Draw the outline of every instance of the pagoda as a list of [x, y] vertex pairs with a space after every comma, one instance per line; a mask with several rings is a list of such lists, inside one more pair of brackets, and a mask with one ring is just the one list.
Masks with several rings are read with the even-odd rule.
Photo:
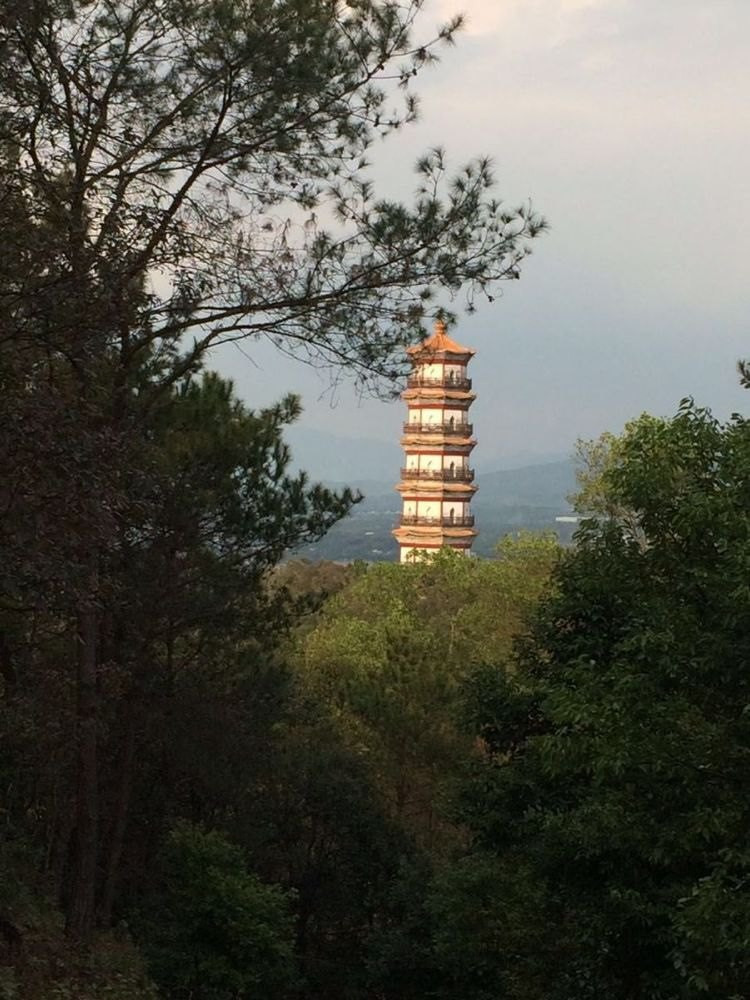
[[445, 324], [438, 319], [433, 335], [408, 350], [413, 369], [401, 398], [407, 403], [408, 413], [401, 440], [405, 455], [400, 481], [396, 489], [401, 494], [403, 506], [399, 522], [393, 533], [399, 545], [401, 562], [411, 561], [420, 553], [450, 547], [468, 555], [476, 534], [470, 503], [475, 491], [474, 472], [469, 466], [470, 453], [476, 445], [468, 411], [475, 398], [467, 371], [468, 363], [475, 352], [457, 343], [447, 335]]

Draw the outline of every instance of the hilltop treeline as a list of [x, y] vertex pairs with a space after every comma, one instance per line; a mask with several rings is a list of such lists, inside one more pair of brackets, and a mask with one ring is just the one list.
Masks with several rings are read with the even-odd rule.
[[[74, 945], [62, 930], [79, 873], [72, 864], [79, 805], [76, 792], [81, 706], [69, 673], [77, 636], [61, 579], [58, 605], [30, 606], [33, 580], [17, 575], [5, 583], [16, 602], [3, 611], [2, 820], [3, 988], [7, 996], [275, 998], [448, 998], [740, 997], [750, 989], [747, 828], [750, 771], [748, 705], [750, 428], [740, 417], [724, 425], [687, 402], [673, 420], [636, 420], [583, 477], [579, 502], [600, 511], [580, 528], [575, 549], [562, 551], [549, 536], [506, 539], [492, 560], [467, 560], [449, 551], [424, 564], [341, 567], [293, 563], [269, 573], [242, 551], [243, 479], [234, 453], [224, 491], [213, 461], [232, 444], [260, 434], [266, 446], [253, 453], [263, 465], [286, 413], [245, 414], [226, 384], [210, 376], [181, 391], [159, 446], [172, 481], [121, 555], [107, 607], [111, 654], [101, 658], [96, 691], [96, 827], [92, 889], [96, 913], [91, 934]], [[282, 476], [268, 486], [269, 524], [280, 530], [279, 504], [303, 504], [302, 530], [322, 530], [315, 518], [336, 516], [350, 500], [301, 490]]]

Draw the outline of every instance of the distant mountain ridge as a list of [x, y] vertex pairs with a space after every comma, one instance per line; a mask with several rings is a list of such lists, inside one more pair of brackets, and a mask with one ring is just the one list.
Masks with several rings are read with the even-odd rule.
[[573, 461], [569, 459], [549, 463], [537, 464], [511, 469], [506, 469], [478, 475], [476, 481], [479, 488], [473, 504], [477, 509], [488, 504], [495, 505], [499, 503], [504, 505], [521, 504], [536, 506], [563, 506], [567, 509], [566, 497], [575, 489], [575, 474]]
[[[303, 424], [294, 424], [284, 434], [292, 451], [292, 471], [304, 470], [312, 479], [330, 483], [353, 485], [365, 489], [359, 484], [367, 484], [369, 493], [378, 485], [389, 490], [397, 482], [400, 467], [403, 463], [403, 453], [398, 440], [398, 427], [394, 431], [393, 442], [374, 438], [357, 438], [307, 427]], [[500, 456], [486, 456], [486, 443], [475, 452], [474, 463], [480, 478], [508, 472], [567, 463], [567, 456], [553, 453], [542, 455], [524, 452]]]
[[294, 471], [304, 471], [309, 474], [311, 479], [327, 482], [340, 482], [355, 480], [384, 480], [390, 476], [398, 474], [400, 450], [397, 439], [392, 443], [374, 439], [358, 439], [309, 428], [299, 425], [292, 425], [284, 434], [292, 452], [292, 467]]
[[[570, 511], [566, 497], [575, 489], [575, 470], [571, 459], [481, 474], [477, 476], [478, 491], [472, 503], [480, 535], [474, 548], [478, 554], [489, 555], [503, 534], [520, 530], [557, 531], [563, 541], [569, 541], [571, 528], [556, 522], [555, 518]], [[356, 560], [388, 560], [397, 558], [397, 547], [390, 533], [401, 508], [399, 496], [394, 490], [398, 470], [388, 479], [345, 479], [339, 482], [330, 482], [332, 486], [350, 485], [364, 492], [364, 498], [348, 518], [338, 524], [317, 544], [295, 554], [312, 559]]]

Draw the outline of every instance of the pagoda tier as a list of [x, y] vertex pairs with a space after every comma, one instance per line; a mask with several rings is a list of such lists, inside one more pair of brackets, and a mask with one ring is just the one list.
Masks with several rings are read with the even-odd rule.
[[471, 380], [467, 376], [467, 364], [475, 352], [458, 344], [447, 336], [444, 324], [438, 320], [433, 336], [408, 351], [414, 368], [401, 397], [407, 404], [408, 410], [401, 441], [406, 456], [397, 488], [402, 500], [403, 510], [394, 534], [400, 546], [400, 561], [407, 561], [423, 550], [430, 551], [446, 546], [468, 553], [476, 535], [470, 502], [475, 491], [474, 472], [469, 465], [469, 457], [476, 443], [468, 416], [474, 397]]

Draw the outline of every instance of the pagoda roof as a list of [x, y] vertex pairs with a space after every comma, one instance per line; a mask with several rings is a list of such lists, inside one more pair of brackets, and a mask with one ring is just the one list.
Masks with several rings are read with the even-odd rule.
[[473, 356], [475, 351], [459, 344], [448, 336], [445, 322], [439, 319], [435, 323], [433, 334], [416, 345], [407, 349], [407, 353], [413, 355], [423, 354], [434, 355], [440, 353], [446, 353]]

